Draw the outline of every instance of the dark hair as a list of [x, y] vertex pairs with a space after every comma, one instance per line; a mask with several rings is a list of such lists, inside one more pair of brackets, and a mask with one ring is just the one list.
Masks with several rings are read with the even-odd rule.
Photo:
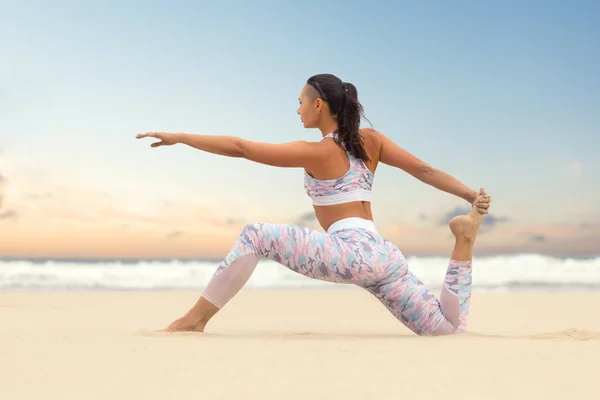
[[328, 103], [332, 116], [336, 117], [338, 125], [338, 135], [342, 142], [350, 153], [355, 157], [365, 161], [370, 160], [363, 146], [362, 138], [359, 133], [360, 121], [364, 111], [362, 106], [358, 99], [357, 89], [353, 84], [346, 82], [331, 74], [319, 74], [311, 77], [307, 80], [307, 84], [313, 87], [317, 92], [319, 98]]

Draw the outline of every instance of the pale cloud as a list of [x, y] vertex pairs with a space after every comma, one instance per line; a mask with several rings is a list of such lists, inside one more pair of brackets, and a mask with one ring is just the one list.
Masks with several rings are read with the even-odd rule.
[[[476, 241], [474, 254], [478, 256], [508, 253], [539, 253], [553, 255], [598, 254], [600, 250], [600, 224], [596, 225], [589, 224], [583, 229], [580, 224], [566, 225], [519, 225], [513, 222], [508, 222], [497, 226], [486, 234], [479, 234]], [[454, 238], [447, 226], [434, 226], [428, 225], [414, 226], [407, 224], [395, 224], [379, 230], [382, 235], [397, 245], [402, 252], [407, 255], [433, 255], [450, 256], [454, 244]]]
[[430, 229], [417, 227], [407, 224], [398, 223], [379, 229], [381, 234], [386, 237], [395, 237], [397, 238], [407, 236], [415, 237], [416, 236], [426, 236], [424, 235], [432, 230]]
[[415, 255], [444, 254], [449, 255], [452, 249], [453, 243], [452, 234], [447, 227], [429, 226], [416, 226], [405, 223], [396, 223], [378, 228], [379, 233], [388, 240], [396, 245], [406, 256]]
[[[67, 214], [67, 210], [62, 210], [61, 219], [55, 216], [54, 223], [45, 222], [48, 218], [38, 218], [38, 225], [21, 222], [8, 232], [8, 240], [0, 243], [0, 254], [22, 256], [101, 257], [222, 257], [231, 249], [243, 225], [250, 221], [234, 218], [221, 218], [218, 207], [205, 205], [201, 207], [171, 204], [164, 212], [154, 215], [134, 214], [116, 209], [104, 209], [96, 218], [87, 220], [83, 214]], [[491, 232], [478, 236], [474, 252], [476, 256], [482, 256], [503, 253], [539, 253], [552, 255], [597, 253], [600, 240], [600, 225], [586, 225], [585, 229], [578, 225], [519, 225], [514, 222], [499, 225]], [[382, 225], [378, 229], [384, 237], [397, 245], [405, 255], [437, 255], [450, 256], [455, 241], [447, 226], [399, 224]], [[309, 218], [308, 213], [295, 218], [306, 223], [299, 224], [320, 230], [316, 220]], [[271, 220], [276, 223], [285, 221]]]
[[[444, 226], [449, 224], [450, 220], [457, 216], [464, 215], [468, 213], [472, 208], [468, 206], [457, 206], [447, 212], [437, 219], [438, 225]], [[482, 224], [482, 228], [490, 228], [500, 223], [509, 221], [509, 218], [504, 216], [497, 216], [492, 213], [488, 213], [484, 218]]]
[[2, 150], [0, 148], [0, 209], [1, 211], [3, 205], [5, 194], [5, 190], [7, 183], [7, 179], [5, 175], [6, 174], [5, 169], [5, 162], [3, 156]]
[[170, 233], [165, 237], [172, 239], [180, 237], [180, 236], [184, 235], [184, 232], [182, 231], [174, 231]]
[[254, 220], [265, 220], [269, 210], [267, 206], [249, 202], [247, 196], [212, 191], [196, 193], [181, 186], [150, 182], [139, 182], [130, 186], [124, 178], [114, 182], [118, 190], [113, 190], [88, 182], [83, 185], [70, 170], [50, 166], [42, 171], [31, 166], [21, 165], [18, 169], [1, 157], [0, 164], [2, 207], [0, 211], [2, 238], [0, 245], [0, 254], [12, 256], [109, 257], [218, 257], [230, 250], [244, 224]]
[[316, 216], [314, 212], [310, 212], [310, 211], [301, 215], [296, 219], [297, 223], [301, 224], [302, 223], [312, 222], [316, 220]]
[[[135, 212], [118, 208], [118, 204], [111, 203], [111, 197], [94, 202], [95, 194], [82, 192], [76, 189], [63, 189], [62, 193], [52, 192], [50, 196], [30, 196], [28, 201], [20, 205], [18, 213], [10, 211], [0, 214], [0, 218], [13, 218], [15, 223], [1, 225], [3, 239], [0, 243], [0, 254], [21, 257], [39, 256], [44, 257], [134, 257], [151, 258], [174, 257], [219, 257], [227, 253], [235, 241], [244, 222], [236, 218], [227, 217], [226, 210], [221, 210], [218, 204], [183, 204], [159, 207], [153, 212]], [[67, 197], [72, 201], [63, 204]]]
[[529, 240], [536, 242], [543, 242], [547, 240], [547, 236], [543, 234], [533, 234], [529, 235]]
[[0, 254], [11, 257], [37, 257], [114, 258], [182, 258], [223, 257], [231, 248], [235, 242], [237, 234], [233, 233], [226, 234], [222, 232], [196, 232], [183, 234], [173, 238], [168, 238], [165, 232], [138, 231], [107, 229], [70, 229], [66, 228], [58, 231], [44, 228], [36, 230], [16, 228], [9, 231], [9, 235], [3, 234], [0, 244]]
[[0, 219], [16, 219], [20, 232], [45, 231], [57, 236], [71, 235], [75, 232], [88, 235], [96, 231], [112, 231], [117, 236], [127, 232], [143, 235], [153, 235], [165, 238], [180, 237], [185, 233], [193, 236], [206, 233], [230, 236], [237, 234], [246, 221], [231, 211], [231, 208], [219, 202], [176, 202], [172, 201], [152, 202], [138, 206], [121, 202], [119, 196], [97, 190], [47, 183], [20, 182], [19, 186], [11, 185], [5, 206], [0, 212]]
[[5, 183], [6, 180], [3, 175], [0, 174], [0, 210], [1, 210], [3, 206], [5, 193], [4, 190], [5, 190], [4, 188], [6, 184]]
[[323, 230], [314, 212], [315, 211], [308, 211], [303, 213], [297, 217], [291, 219], [291, 223], [300, 226], [305, 227], [319, 231], [323, 232]]
[[598, 221], [594, 221], [592, 220], [585, 222], [580, 223], [580, 225], [579, 226], [584, 229], [600, 229], [600, 217], [598, 217]]
[[[458, 205], [451, 209], [438, 215], [430, 216], [423, 213], [419, 214], [418, 219], [420, 222], [433, 221], [436, 226], [443, 227], [447, 226], [454, 217], [467, 214], [472, 208], [468, 205]], [[494, 227], [502, 223], [509, 222], [511, 218], [504, 216], [497, 216], [493, 211], [484, 217], [480, 231], [482, 233], [489, 232]]]
[[499, 227], [492, 233], [478, 237], [476, 244], [482, 251], [496, 253], [514, 252], [537, 253], [556, 255], [598, 254], [600, 250], [600, 226], [582, 229], [580, 224], [575, 224], [535, 225], [527, 225], [507, 224]]
[[[150, 228], [165, 229], [169, 231], [180, 230], [187, 226], [192, 226], [195, 230], [205, 228], [230, 228], [244, 222], [232, 209], [236, 209], [235, 202], [229, 199], [209, 198], [200, 198], [194, 201], [185, 201], [161, 200], [160, 196], [168, 196], [163, 189], [150, 198], [140, 195], [140, 199], [131, 199], [131, 193], [115, 192], [67, 184], [48, 179], [38, 180], [21, 178], [18, 182], [9, 186], [10, 191], [0, 191], [7, 207], [13, 209], [23, 219], [23, 223], [40, 220], [58, 227], [67, 222], [94, 227], [99, 229], [109, 226], [121, 226], [125, 223], [132, 228], [146, 229]], [[4, 175], [0, 175], [0, 190], [6, 187]]]
[[583, 176], [583, 166], [580, 162], [574, 161], [573, 161], [566, 164], [565, 168], [569, 176], [578, 178]]
[[[291, 207], [274, 209], [271, 204], [253, 201], [252, 191], [222, 194], [218, 191], [208, 191], [204, 197], [193, 198], [198, 192], [182, 187], [170, 192], [170, 186], [145, 181], [130, 187], [124, 179], [116, 183], [119, 190], [110, 191], [103, 187], [84, 187], [77, 181], [70, 182], [69, 176], [44, 171], [42, 175], [12, 168], [5, 157], [0, 156], [0, 219], [2, 223], [3, 241], [0, 245], [0, 255], [124, 257], [222, 257], [229, 251], [244, 224], [256, 221], [269, 221], [275, 223], [292, 223], [323, 231], [309, 205], [299, 202]], [[491, 213], [484, 218], [482, 233], [477, 239], [475, 254], [479, 255], [503, 253], [528, 252], [551, 254], [589, 254], [597, 251], [600, 240], [600, 224], [589, 222], [584, 226], [558, 225], [519, 225], [518, 221]], [[414, 223], [393, 223], [394, 220], [411, 221], [411, 215], [376, 216], [376, 223], [381, 234], [394, 243], [407, 255], [450, 255], [455, 241], [446, 224], [451, 217], [468, 212], [468, 207], [442, 208], [441, 213], [413, 214]], [[583, 171], [582, 166], [571, 168], [576, 173]]]
[[229, 218], [226, 220], [226, 224], [228, 225], [239, 226], [245, 223], [245, 219], [239, 218]]
[[17, 214], [14, 210], [7, 210], [9, 211], [0, 212], [0, 220], [16, 219], [18, 215]]

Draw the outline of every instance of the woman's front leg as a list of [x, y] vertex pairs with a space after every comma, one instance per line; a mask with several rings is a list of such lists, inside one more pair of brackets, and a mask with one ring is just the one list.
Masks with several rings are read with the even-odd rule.
[[217, 269], [203, 293], [194, 306], [183, 316], [172, 323], [163, 331], [203, 331], [208, 321], [236, 295], [248, 281], [260, 259], [270, 259], [302, 275], [315, 279], [333, 282], [353, 283], [356, 278], [348, 266], [347, 254], [344, 258], [339, 245], [328, 235], [311, 229], [293, 225], [265, 223], [255, 223], [244, 226], [234, 246]]

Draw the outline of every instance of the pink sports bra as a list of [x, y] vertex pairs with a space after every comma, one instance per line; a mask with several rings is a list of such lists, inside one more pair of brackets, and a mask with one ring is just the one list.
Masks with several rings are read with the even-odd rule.
[[[357, 201], [371, 201], [371, 190], [374, 178], [374, 174], [368, 169], [362, 160], [356, 158], [346, 150], [350, 162], [350, 166], [347, 172], [342, 176], [338, 178], [325, 180], [321, 180], [311, 177], [305, 170], [304, 185], [305, 191], [312, 200], [313, 205], [322, 206], [333, 205]], [[337, 137], [336, 133], [331, 133], [323, 137], [323, 140], [330, 137]]]

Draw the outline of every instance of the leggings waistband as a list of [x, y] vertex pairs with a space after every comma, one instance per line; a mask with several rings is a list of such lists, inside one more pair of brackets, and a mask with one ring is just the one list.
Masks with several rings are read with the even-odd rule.
[[368, 230], [375, 233], [378, 233], [376, 229], [375, 225], [373, 221], [357, 217], [349, 217], [337, 221], [330, 225], [330, 226], [327, 230], [327, 235], [337, 231], [345, 229], [351, 229], [360, 228]]

